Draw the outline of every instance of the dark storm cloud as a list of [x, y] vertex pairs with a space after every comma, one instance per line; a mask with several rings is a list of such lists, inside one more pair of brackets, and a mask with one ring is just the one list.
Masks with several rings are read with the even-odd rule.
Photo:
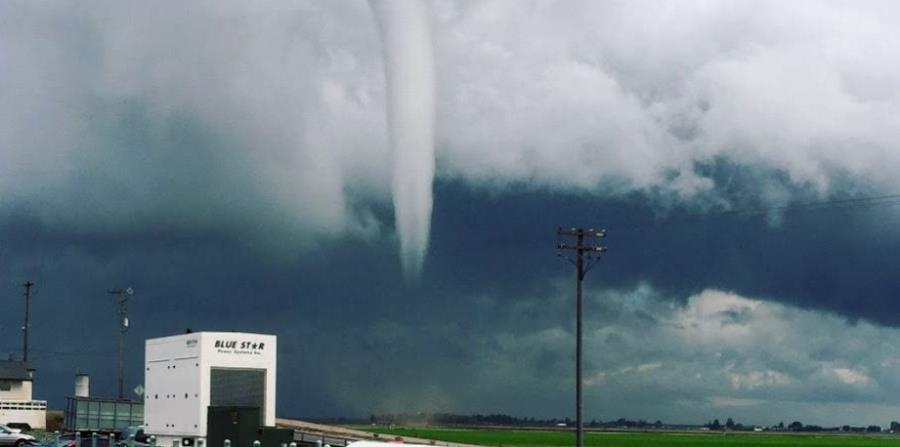
[[[639, 417], [692, 422], [730, 415], [766, 424], [830, 404], [837, 413], [853, 406], [857, 419], [817, 416], [822, 423], [854, 420], [860, 423], [890, 418], [897, 353], [892, 347], [897, 330], [849, 320], [867, 316], [891, 325], [894, 304], [881, 293], [846, 295], [841, 289], [813, 288], [781, 293], [808, 261], [770, 255], [771, 247], [783, 244], [796, 219], [786, 215], [781, 227], [770, 227], [764, 217], [692, 221], [693, 234], [677, 223], [656, 223], [654, 213], [641, 206], [532, 193], [506, 199], [488, 197], [457, 183], [440, 183], [436, 192], [434, 250], [419, 286], [405, 286], [390, 240], [363, 242], [353, 238], [325, 243], [292, 260], [261, 255], [259, 250], [229, 236], [171, 231], [120, 236], [59, 234], [28, 221], [6, 223], [2, 244], [3, 278], [34, 278], [40, 284], [34, 304], [34, 357], [40, 366], [38, 392], [56, 402], [70, 391], [73, 371], [92, 373], [97, 394], [109, 394], [114, 382], [114, 310], [105, 289], [128, 284], [138, 290], [131, 304], [129, 384], [140, 382], [143, 338], [182, 332], [185, 328], [276, 332], [280, 341], [279, 413], [289, 415], [366, 415], [372, 412], [427, 411], [493, 411], [554, 416], [570, 414], [572, 309], [571, 266], [554, 255], [555, 224], [569, 220], [609, 223], [611, 252], [588, 278], [589, 415], [604, 418]], [[806, 256], [823, 260], [839, 256], [847, 247], [870, 243], [871, 231], [850, 231], [843, 242], [832, 230], [833, 213], [825, 219], [808, 214]], [[880, 278], [879, 269], [853, 269], [819, 266], [823, 275], [887, 289], [898, 283]], [[7, 352], [18, 349], [16, 306], [1, 325]], [[842, 212], [866, 222], [891, 214], [891, 208]], [[876, 236], [888, 252], [900, 242], [882, 233]], [[752, 266], [755, 262], [769, 262], [769, 269]], [[740, 296], [704, 289], [734, 290]], [[734, 238], [746, 232], [746, 243]]]
[[[598, 269], [598, 284], [625, 288], [645, 279], [682, 297], [711, 286], [809, 307], [819, 308], [894, 325], [897, 308], [889, 297], [896, 296], [900, 283], [892, 278], [894, 254], [900, 247], [900, 234], [895, 225], [900, 207], [884, 204], [778, 211], [780, 224], [773, 225], [770, 215], [749, 204], [746, 213], [706, 213], [675, 208], [662, 215], [639, 198], [624, 200], [598, 200], [583, 196], [523, 191], [514, 196], [481, 196], [478, 191], [452, 184], [439, 187], [436, 194], [443, 200], [436, 203], [432, 269], [436, 274], [473, 281], [470, 294], [488, 285], [514, 293], [546, 287], [546, 278], [560, 275], [560, 266], [545, 261], [555, 243], [554, 228], [577, 222], [610, 229], [610, 261], [604, 260]], [[483, 209], [464, 212], [480, 200], [485, 203]], [[736, 195], [728, 198], [737, 203], [744, 199]], [[538, 276], [521, 272], [542, 272]], [[719, 178], [719, 182], [738, 181]]]
[[[4, 2], [0, 10], [0, 214], [0, 276], [12, 298], [25, 278], [38, 282], [33, 324], [38, 395], [59, 407], [76, 370], [93, 374], [98, 395], [113, 389], [115, 319], [107, 288], [134, 285], [128, 368], [129, 385], [141, 382], [142, 340], [192, 329], [263, 331], [279, 335], [279, 414], [314, 416], [426, 410], [557, 416], [571, 414], [571, 268], [553, 253], [557, 225], [597, 225], [610, 229], [610, 253], [589, 276], [589, 415], [700, 422], [728, 414], [763, 424], [808, 413], [811, 422], [884, 423], [896, 413], [897, 319], [898, 210], [883, 206], [745, 215], [728, 211], [895, 192], [898, 186], [897, 118], [896, 7], [892, 4], [724, 2], [669, 5], [639, 2], [433, 2], [438, 71], [437, 178], [431, 247], [419, 285], [402, 283], [390, 208], [382, 69], [374, 22], [364, 1], [248, 4], [241, 2], [140, 5], [124, 1], [87, 4]], [[18, 350], [18, 303], [0, 322], [4, 351]]]

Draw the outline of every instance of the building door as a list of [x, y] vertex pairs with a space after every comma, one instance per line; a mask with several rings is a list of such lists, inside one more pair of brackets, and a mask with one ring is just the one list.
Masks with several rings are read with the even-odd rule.
[[258, 425], [265, 425], [266, 369], [222, 368], [211, 368], [210, 381], [210, 407], [258, 407], [260, 419]]
[[258, 407], [217, 407], [209, 406], [207, 416], [207, 446], [212, 447], [222, 447], [226, 439], [230, 441], [232, 447], [253, 447], [253, 441], [259, 437], [257, 434], [259, 426], [258, 422], [260, 412]]

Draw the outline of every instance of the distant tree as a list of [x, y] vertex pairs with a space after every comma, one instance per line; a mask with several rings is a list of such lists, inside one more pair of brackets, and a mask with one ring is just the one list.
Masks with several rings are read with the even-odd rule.
[[58, 412], [48, 411], [46, 415], [46, 429], [51, 432], [63, 429], [64, 418], [62, 412]]
[[866, 431], [869, 432], [879, 432], [881, 431], [881, 427], [877, 425], [871, 425], [867, 427]]
[[731, 417], [727, 418], [725, 426], [729, 429], [734, 429], [735, 427], [735, 423]]
[[710, 429], [717, 430], [721, 429], [721, 424], [718, 419], [714, 419], [712, 423], [709, 426]]
[[663, 424], [661, 420], [656, 420], [653, 425], [656, 427], [661, 427]]
[[788, 429], [791, 431], [801, 431], [803, 428], [803, 424], [799, 421], [795, 421], [788, 425]]
[[890, 431], [894, 433], [900, 432], [900, 422], [896, 421], [892, 421], [890, 424]]

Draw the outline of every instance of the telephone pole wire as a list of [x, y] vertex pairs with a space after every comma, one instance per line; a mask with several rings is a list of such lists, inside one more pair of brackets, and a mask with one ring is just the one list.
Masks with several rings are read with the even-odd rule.
[[107, 294], [117, 295], [119, 336], [118, 339], [118, 400], [124, 400], [124, 336], [128, 327], [127, 308], [128, 299], [134, 294], [134, 290], [130, 287], [126, 289], [112, 289], [107, 291]]
[[24, 312], [24, 320], [22, 328], [23, 334], [23, 361], [28, 362], [28, 342], [29, 328], [30, 324], [29, 321], [31, 289], [34, 283], [30, 281], [27, 281], [21, 285], [25, 288], [24, 297], [25, 301]]
[[[582, 375], [583, 327], [582, 323], [583, 307], [583, 290], [582, 283], [586, 274], [599, 260], [600, 253], [606, 252], [607, 248], [594, 243], [586, 243], [586, 239], [599, 239], [606, 236], [606, 230], [601, 230], [574, 228], [565, 229], [558, 228], [557, 237], [575, 237], [576, 245], [570, 245], [563, 243], [557, 243], [558, 255], [562, 257], [565, 251], [574, 251], [577, 256], [574, 261], [566, 256], [564, 257], [576, 266], [576, 447], [584, 447], [584, 441], [582, 389]], [[587, 263], [584, 261], [587, 254]]]

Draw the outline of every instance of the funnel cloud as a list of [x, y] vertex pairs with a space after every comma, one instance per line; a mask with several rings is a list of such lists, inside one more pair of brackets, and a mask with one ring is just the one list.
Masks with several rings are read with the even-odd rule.
[[399, 237], [401, 262], [407, 279], [416, 279], [420, 274], [428, 246], [433, 199], [432, 190], [434, 163], [435, 69], [430, 19], [426, 5], [421, 0], [385, 1], [371, 0], [370, 4], [378, 22], [382, 40], [387, 91], [387, 116], [392, 159], [392, 189], [396, 228]]

